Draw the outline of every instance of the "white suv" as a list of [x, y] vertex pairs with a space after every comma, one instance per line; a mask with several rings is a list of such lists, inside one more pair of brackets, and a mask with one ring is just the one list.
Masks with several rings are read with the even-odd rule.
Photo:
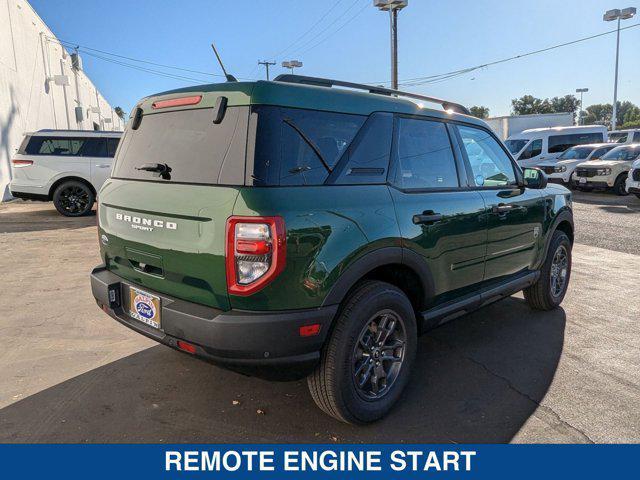
[[542, 162], [537, 166], [546, 173], [550, 182], [565, 184], [570, 187], [572, 175], [577, 165], [586, 161], [597, 160], [618, 145], [606, 143], [598, 143], [594, 144], [582, 145], [572, 147], [564, 151], [560, 156], [555, 159]]
[[577, 188], [584, 190], [591, 190], [595, 188], [611, 188], [618, 195], [626, 195], [627, 191], [625, 186], [632, 163], [640, 157], [640, 143], [618, 146], [607, 153], [599, 160], [580, 163], [576, 168], [573, 175], [573, 179]]
[[14, 197], [32, 200], [53, 201], [56, 208], [63, 216], [79, 216], [88, 214], [91, 210], [96, 197], [96, 193], [110, 174], [113, 158], [121, 136], [122, 132], [106, 132], [67, 130], [42, 130], [26, 135], [17, 153], [12, 160], [12, 179], [9, 188]]
[[626, 182], [626, 189], [629, 194], [635, 194], [640, 199], [640, 160], [633, 161], [633, 163]]

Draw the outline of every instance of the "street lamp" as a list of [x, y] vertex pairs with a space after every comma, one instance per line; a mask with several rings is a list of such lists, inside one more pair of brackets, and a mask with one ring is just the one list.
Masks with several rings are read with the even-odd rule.
[[619, 54], [620, 32], [620, 26], [621, 20], [632, 18], [636, 13], [636, 7], [629, 7], [621, 10], [617, 9], [608, 10], [603, 16], [603, 21], [613, 21], [617, 20], [617, 32], [616, 55], [615, 69], [614, 92], [614, 96], [612, 112], [611, 130], [615, 130], [617, 121], [617, 95], [618, 73]]
[[389, 11], [390, 17], [391, 43], [391, 89], [398, 89], [398, 80], [397, 33], [397, 15], [398, 11], [408, 6], [408, 0], [374, 0], [373, 5], [382, 11]]
[[577, 90], [576, 88], [576, 93], [580, 93], [580, 106], [578, 122], [579, 125], [582, 125], [583, 109], [583, 94], [589, 91], [589, 89], [587, 88], [578, 88]]
[[291, 70], [291, 74], [295, 73], [294, 72], [294, 68], [299, 68], [303, 66], [303, 63], [299, 61], [295, 60], [290, 60], [292, 61], [283, 61], [282, 63], [282, 67], [285, 68], [290, 68]]

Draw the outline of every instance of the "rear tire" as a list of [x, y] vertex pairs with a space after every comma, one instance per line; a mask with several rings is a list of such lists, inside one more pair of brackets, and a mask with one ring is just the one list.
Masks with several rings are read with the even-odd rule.
[[318, 407], [331, 416], [345, 423], [359, 424], [373, 422], [385, 416], [399, 398], [408, 381], [417, 346], [417, 333], [415, 313], [407, 296], [395, 286], [380, 281], [367, 281], [362, 284], [344, 301], [330, 337], [323, 348], [320, 364], [307, 379], [310, 392]]
[[628, 195], [625, 184], [626, 183], [627, 173], [622, 173], [624, 174], [621, 174], [617, 177], [613, 187], [613, 190], [615, 194], [620, 196], [624, 196]]
[[571, 242], [564, 232], [557, 230], [553, 233], [546, 257], [540, 272], [540, 276], [535, 284], [523, 290], [525, 299], [531, 308], [538, 310], [551, 310], [559, 306], [563, 300], [566, 293], [570, 278], [571, 270]]
[[53, 202], [55, 207], [60, 214], [69, 217], [77, 217], [86, 215], [90, 213], [92, 209], [95, 200], [95, 196], [91, 188], [86, 184], [80, 181], [74, 180], [70, 180], [62, 183], [55, 189], [53, 196]]

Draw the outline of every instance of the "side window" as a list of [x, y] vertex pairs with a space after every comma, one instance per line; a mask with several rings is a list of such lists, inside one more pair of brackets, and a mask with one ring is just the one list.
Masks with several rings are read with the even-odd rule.
[[280, 169], [280, 185], [322, 185], [332, 169], [345, 151], [364, 122], [365, 117], [358, 115], [341, 114], [308, 110], [282, 109], [282, 139], [280, 145], [281, 152]]
[[591, 160], [595, 160], [600, 158], [614, 147], [613, 146], [611, 147], [603, 147], [595, 150], [591, 155], [589, 159]]
[[89, 157], [107, 157], [107, 144], [105, 138], [91, 138], [84, 141], [84, 145], [82, 149], [82, 156]]
[[529, 159], [537, 156], [542, 153], [542, 139], [536, 139], [532, 141], [518, 158], [521, 159]]
[[548, 140], [549, 144], [548, 149], [549, 153], [560, 153], [573, 146], [594, 143], [598, 143], [603, 141], [603, 133], [581, 133], [579, 134], [571, 134], [550, 136]]
[[110, 157], [114, 157], [119, 143], [120, 138], [108, 138], [107, 141], [107, 156]]
[[26, 149], [26, 154], [40, 155], [69, 156], [78, 155], [83, 145], [84, 140], [64, 137], [57, 138], [47, 137], [35, 137], [34, 135], [31, 139]]
[[458, 128], [466, 155], [471, 168], [475, 185], [488, 187], [513, 185], [517, 182], [513, 165], [509, 157], [494, 138], [487, 132], [482, 129], [464, 126], [459, 126]]
[[393, 183], [401, 188], [410, 189], [439, 188], [450, 188], [459, 186], [457, 170], [448, 133], [445, 124], [441, 122], [400, 117], [397, 122], [395, 155], [396, 161], [394, 178]]
[[346, 162], [334, 184], [380, 184], [386, 182], [393, 131], [393, 115], [388, 113], [375, 113], [369, 117], [347, 151]]

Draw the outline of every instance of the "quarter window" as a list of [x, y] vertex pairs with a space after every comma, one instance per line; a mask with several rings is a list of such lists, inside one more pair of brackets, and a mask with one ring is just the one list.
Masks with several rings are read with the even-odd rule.
[[473, 175], [472, 181], [475, 186], [482, 186], [489, 187], [513, 185], [517, 183], [513, 164], [508, 156], [498, 143], [489, 133], [484, 130], [476, 128], [464, 126], [458, 127], [462, 141]]
[[346, 162], [345, 166], [340, 168], [339, 176], [335, 182], [337, 184], [378, 184], [386, 182], [393, 131], [393, 115], [389, 113], [374, 113], [366, 122], [346, 152], [346, 159], [340, 163]]
[[450, 188], [459, 186], [457, 171], [449, 137], [445, 124], [441, 122], [400, 117], [397, 122], [396, 159], [395, 173], [393, 183], [399, 187], [405, 189]]

